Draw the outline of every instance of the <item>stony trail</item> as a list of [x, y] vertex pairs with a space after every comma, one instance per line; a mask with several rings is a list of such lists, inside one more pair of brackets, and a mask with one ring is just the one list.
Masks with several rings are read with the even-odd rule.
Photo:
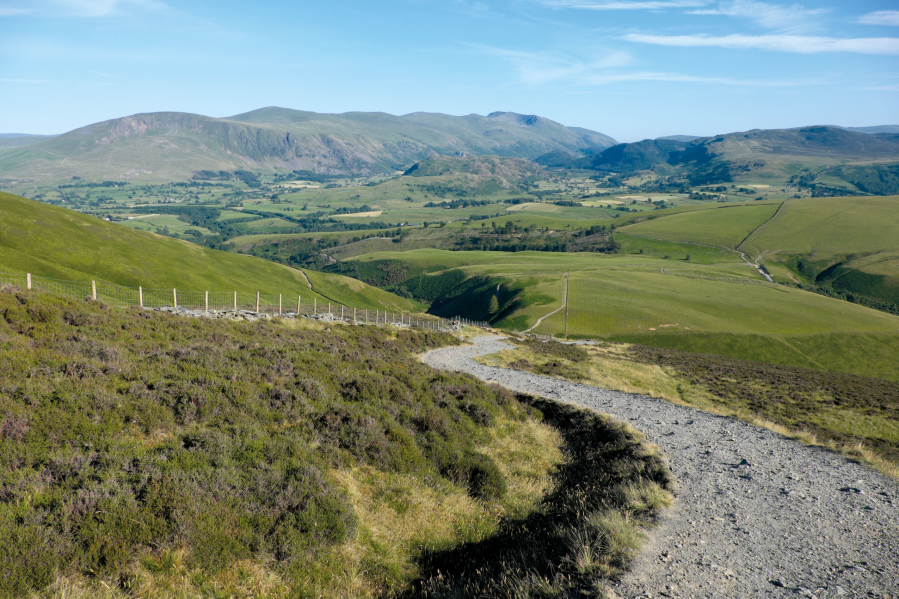
[[621, 597], [741, 598], [746, 597], [866, 597], [899, 598], [899, 483], [871, 469], [823, 449], [806, 446], [765, 429], [650, 397], [616, 392], [509, 369], [493, 368], [476, 363], [472, 358], [510, 348], [498, 335], [475, 338], [472, 346], [442, 348], [423, 355], [424, 362], [439, 369], [461, 371], [514, 390], [581, 405], [608, 414], [641, 430], [668, 455], [678, 481], [675, 506], [649, 534], [649, 540], [628, 574], [612, 588]]

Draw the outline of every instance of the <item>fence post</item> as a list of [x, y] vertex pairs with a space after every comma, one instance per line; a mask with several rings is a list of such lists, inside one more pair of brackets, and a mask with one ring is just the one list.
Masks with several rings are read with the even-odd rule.
[[257, 291], [256, 306], [256, 312], [258, 313], [260, 309], [260, 293], [261, 292]]
[[331, 304], [329, 301], [328, 306], [328, 313], [330, 316], [331, 312]]
[[317, 300], [318, 299], [314, 298], [313, 309], [313, 316], [317, 314]]
[[356, 317], [356, 309], [354, 306], [353, 311], [353, 321], [355, 324], [357, 320]]
[[32, 288], [32, 278], [31, 273], [27, 273], [26, 276], [26, 286], [27, 290], [31, 290]]
[[298, 295], [297, 312], [297, 316], [299, 316], [301, 312], [301, 297], [302, 296]]
[[173, 306], [176, 310], [178, 306], [177, 299], [177, 293], [176, 289], [173, 289]]
[[96, 281], [92, 281], [92, 298], [95, 302], [97, 298]]
[[142, 309], [144, 306], [142, 285], [139, 288], [139, 304]]
[[283, 315], [282, 314], [282, 294], [279, 294], [279, 316]]
[[235, 291], [234, 294], [234, 309], [236, 312], [238, 303], [237, 302], [237, 291]]
[[341, 306], [341, 320], [345, 319], [344, 318], [344, 306]]
[[209, 310], [209, 293], [207, 290], [205, 293], [205, 306], [204, 310], [207, 314]]

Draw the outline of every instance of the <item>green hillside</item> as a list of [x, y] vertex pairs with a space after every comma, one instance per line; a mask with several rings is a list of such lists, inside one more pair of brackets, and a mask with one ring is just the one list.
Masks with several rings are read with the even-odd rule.
[[229, 291], [298, 294], [321, 301], [331, 301], [361, 308], [412, 311], [416, 304], [387, 292], [335, 275], [312, 274], [313, 286], [311, 291], [303, 271], [248, 256], [213, 250], [186, 242], [131, 229], [63, 208], [51, 206], [0, 192], [0, 272], [19, 273], [30, 272], [38, 276], [77, 281], [95, 280], [129, 287], [176, 288], [191, 290]]
[[844, 253], [874, 252], [886, 249], [899, 249], [899, 196], [886, 197], [840, 198], [810, 198], [786, 202], [777, 217], [759, 228], [742, 244], [741, 249], [755, 255], [765, 252]]
[[735, 249], [756, 229], [775, 215], [780, 203], [720, 208], [682, 213], [652, 220], [648, 220], [623, 228], [626, 234], [668, 241], [695, 243]]
[[[540, 317], [546, 317], [532, 332], [552, 335], [617, 340], [735, 357], [899, 380], [899, 316], [794, 288], [768, 283], [734, 254], [717, 257], [704, 265], [681, 259], [661, 259], [648, 256], [526, 252], [453, 252], [437, 250], [414, 250], [403, 252], [379, 252], [344, 261], [341, 272], [396, 289], [403, 288], [422, 301], [429, 302], [431, 313], [490, 320], [498, 327], [521, 331], [535, 326]], [[567, 308], [552, 313], [562, 306], [567, 293]], [[491, 313], [491, 297], [498, 299]]]

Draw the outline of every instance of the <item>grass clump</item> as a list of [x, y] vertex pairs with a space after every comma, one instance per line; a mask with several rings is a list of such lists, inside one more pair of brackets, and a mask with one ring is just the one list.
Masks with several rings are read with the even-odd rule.
[[[465, 375], [434, 372], [415, 359], [415, 353], [457, 341], [450, 335], [369, 327], [331, 327], [277, 319], [252, 323], [191, 319], [138, 310], [111, 310], [98, 302], [75, 302], [37, 293], [8, 290], [0, 295], [0, 563], [4, 564], [0, 596], [226, 596], [256, 594], [268, 596], [370, 596], [404, 584], [417, 575], [416, 555], [490, 537], [505, 513], [526, 513], [538, 502], [554, 467], [553, 438], [536, 419], [540, 414], [500, 388], [487, 386]], [[423, 529], [404, 519], [409, 536], [381, 535], [365, 506], [389, 507], [399, 517], [419, 518], [441, 504], [447, 527], [429, 541]], [[524, 459], [521, 444], [531, 439], [546, 442], [545, 455], [536, 466]], [[501, 466], [497, 456], [520, 456]]]

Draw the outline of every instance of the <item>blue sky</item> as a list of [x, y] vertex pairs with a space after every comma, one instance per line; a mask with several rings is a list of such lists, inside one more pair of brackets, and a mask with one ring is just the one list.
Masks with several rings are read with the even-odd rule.
[[0, 132], [60, 133], [86, 124], [139, 112], [173, 110], [222, 117], [270, 105], [323, 112], [380, 111], [398, 114], [420, 111], [466, 114], [502, 110], [542, 115], [565, 124], [590, 128], [624, 141], [674, 134], [709, 135], [740, 130], [822, 124], [857, 126], [899, 123], [899, 9], [889, 1], [780, 3], [749, 0], [531, 0], [481, 1], [460, 0], [306, 1], [0, 0]]

